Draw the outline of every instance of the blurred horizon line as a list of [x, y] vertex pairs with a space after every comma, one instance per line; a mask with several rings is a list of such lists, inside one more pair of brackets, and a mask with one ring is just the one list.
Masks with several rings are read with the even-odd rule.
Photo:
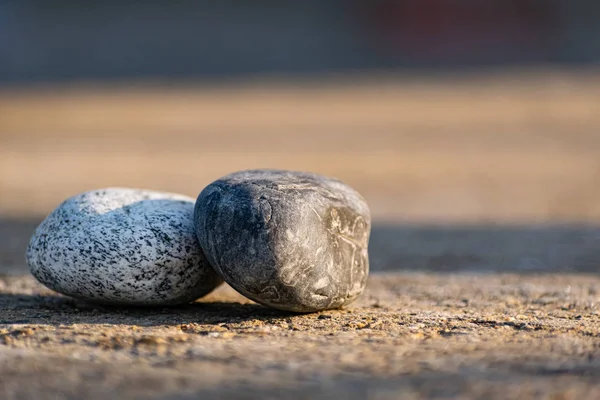
[[38, 93], [59, 88], [64, 90], [125, 91], [167, 89], [180, 91], [204, 89], [209, 90], [233, 89], [237, 90], [274, 87], [300, 89], [304, 86], [308, 89], [347, 86], [359, 87], [363, 85], [384, 84], [390, 83], [408, 85], [424, 85], [457, 84], [481, 80], [486, 82], [507, 80], [514, 81], [523, 80], [527, 82], [544, 79], [548, 77], [561, 77], [577, 79], [594, 78], [600, 75], [600, 61], [594, 63], [580, 64], [536, 63], [507, 65], [451, 67], [372, 69], [319, 72], [283, 73], [272, 73], [268, 72], [244, 75], [226, 76], [219, 79], [200, 75], [176, 76], [152, 75], [131, 77], [119, 76], [108, 78], [100, 78], [88, 77], [75, 79], [4, 82], [0, 79], [0, 95], [13, 92], [34, 92]]

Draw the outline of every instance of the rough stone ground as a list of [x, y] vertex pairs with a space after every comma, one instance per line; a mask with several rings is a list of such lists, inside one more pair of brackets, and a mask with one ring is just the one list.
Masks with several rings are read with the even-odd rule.
[[591, 399], [600, 397], [600, 276], [566, 275], [525, 276], [502, 274], [399, 274], [372, 276], [366, 294], [351, 308], [314, 314], [298, 315], [274, 311], [248, 302], [227, 287], [185, 308], [143, 309], [106, 308], [54, 295], [28, 277], [5, 277], [0, 280], [0, 397], [7, 399], [34, 398], [111, 398], [116, 392], [125, 397], [197, 398], [317, 398], [399, 398], [509, 398]]
[[[213, 398], [415, 398], [501, 399], [505, 398], [600, 399], [600, 90], [600, 80], [595, 73], [532, 71], [523, 75], [485, 76], [444, 80], [314, 84], [300, 87], [280, 84], [217, 88], [62, 88], [0, 92], [0, 399]], [[101, 307], [52, 294], [28, 276], [22, 258], [27, 240], [40, 219], [66, 197], [93, 188], [120, 185], [179, 192], [195, 197], [208, 182], [236, 169], [271, 167], [311, 170], [340, 177], [365, 195], [375, 218], [370, 248], [372, 272], [366, 293], [348, 309], [307, 315], [285, 314], [250, 303], [226, 287], [197, 303], [182, 308], [130, 309]]]

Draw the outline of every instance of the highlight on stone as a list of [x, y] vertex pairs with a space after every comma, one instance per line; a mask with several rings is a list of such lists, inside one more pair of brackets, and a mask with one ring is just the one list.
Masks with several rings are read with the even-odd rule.
[[274, 170], [252, 170], [233, 173], [212, 183], [201, 192], [196, 203], [194, 217], [198, 239], [209, 262], [227, 283], [243, 295], [259, 303], [279, 309], [298, 312], [310, 312], [341, 307], [355, 300], [365, 288], [369, 269], [368, 246], [371, 224], [370, 212], [366, 202], [360, 194], [340, 181], [311, 173]]
[[186, 304], [209, 293], [220, 284], [221, 280], [208, 263], [199, 245], [194, 231], [193, 220], [194, 200], [188, 197], [176, 194], [125, 188], [110, 188], [83, 193], [66, 200], [45, 219], [36, 230], [27, 248], [26, 260], [34, 277], [49, 288], [66, 295], [90, 301], [111, 304], [152, 306]]

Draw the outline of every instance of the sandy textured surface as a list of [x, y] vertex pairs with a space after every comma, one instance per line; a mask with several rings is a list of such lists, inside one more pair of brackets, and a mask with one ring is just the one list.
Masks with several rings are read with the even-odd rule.
[[164, 398], [268, 398], [398, 398], [399, 394], [410, 398], [528, 398], [591, 399], [600, 397], [600, 277], [552, 275], [529, 277], [513, 275], [450, 275], [400, 274], [373, 277], [364, 296], [352, 308], [309, 315], [286, 314], [251, 304], [226, 287], [201, 302], [183, 308], [163, 309], [117, 309], [95, 306], [53, 295], [28, 278], [3, 278], [0, 282], [0, 305], [3, 311], [0, 321], [0, 395], [4, 398], [73, 398], [100, 399], [114, 396], [115, 391], [126, 397], [153, 396]]
[[[197, 398], [499, 398], [600, 399], [600, 100], [600, 77], [592, 72], [531, 71], [523, 74], [444, 78], [427, 81], [409, 78], [353, 83], [335, 80], [297, 85], [274, 83], [224, 87], [174, 87], [50, 88], [46, 90], [0, 91], [0, 398], [12, 399]], [[308, 315], [285, 314], [250, 303], [226, 287], [199, 303], [180, 308], [130, 309], [100, 307], [56, 295], [29, 278], [22, 259], [27, 241], [38, 222], [64, 198], [85, 190], [118, 185], [179, 192], [195, 197], [207, 183], [234, 170], [262, 167], [310, 170], [339, 177], [366, 195], [374, 216], [370, 253], [372, 272], [366, 293], [348, 309]]]

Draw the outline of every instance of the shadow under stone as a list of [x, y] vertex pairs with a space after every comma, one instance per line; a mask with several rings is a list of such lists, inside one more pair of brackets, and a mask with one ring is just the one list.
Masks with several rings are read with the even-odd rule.
[[3, 312], [0, 316], [0, 324], [40, 324], [51, 325], [84, 324], [154, 326], [187, 324], [192, 323], [198, 324], [215, 325], [226, 323], [237, 323], [249, 320], [270, 321], [293, 316], [298, 314], [276, 310], [255, 304], [243, 304], [236, 302], [204, 302], [200, 301], [183, 306], [161, 307], [140, 307], [106, 306], [66, 297], [54, 295], [37, 295], [0, 293], [0, 308]]

